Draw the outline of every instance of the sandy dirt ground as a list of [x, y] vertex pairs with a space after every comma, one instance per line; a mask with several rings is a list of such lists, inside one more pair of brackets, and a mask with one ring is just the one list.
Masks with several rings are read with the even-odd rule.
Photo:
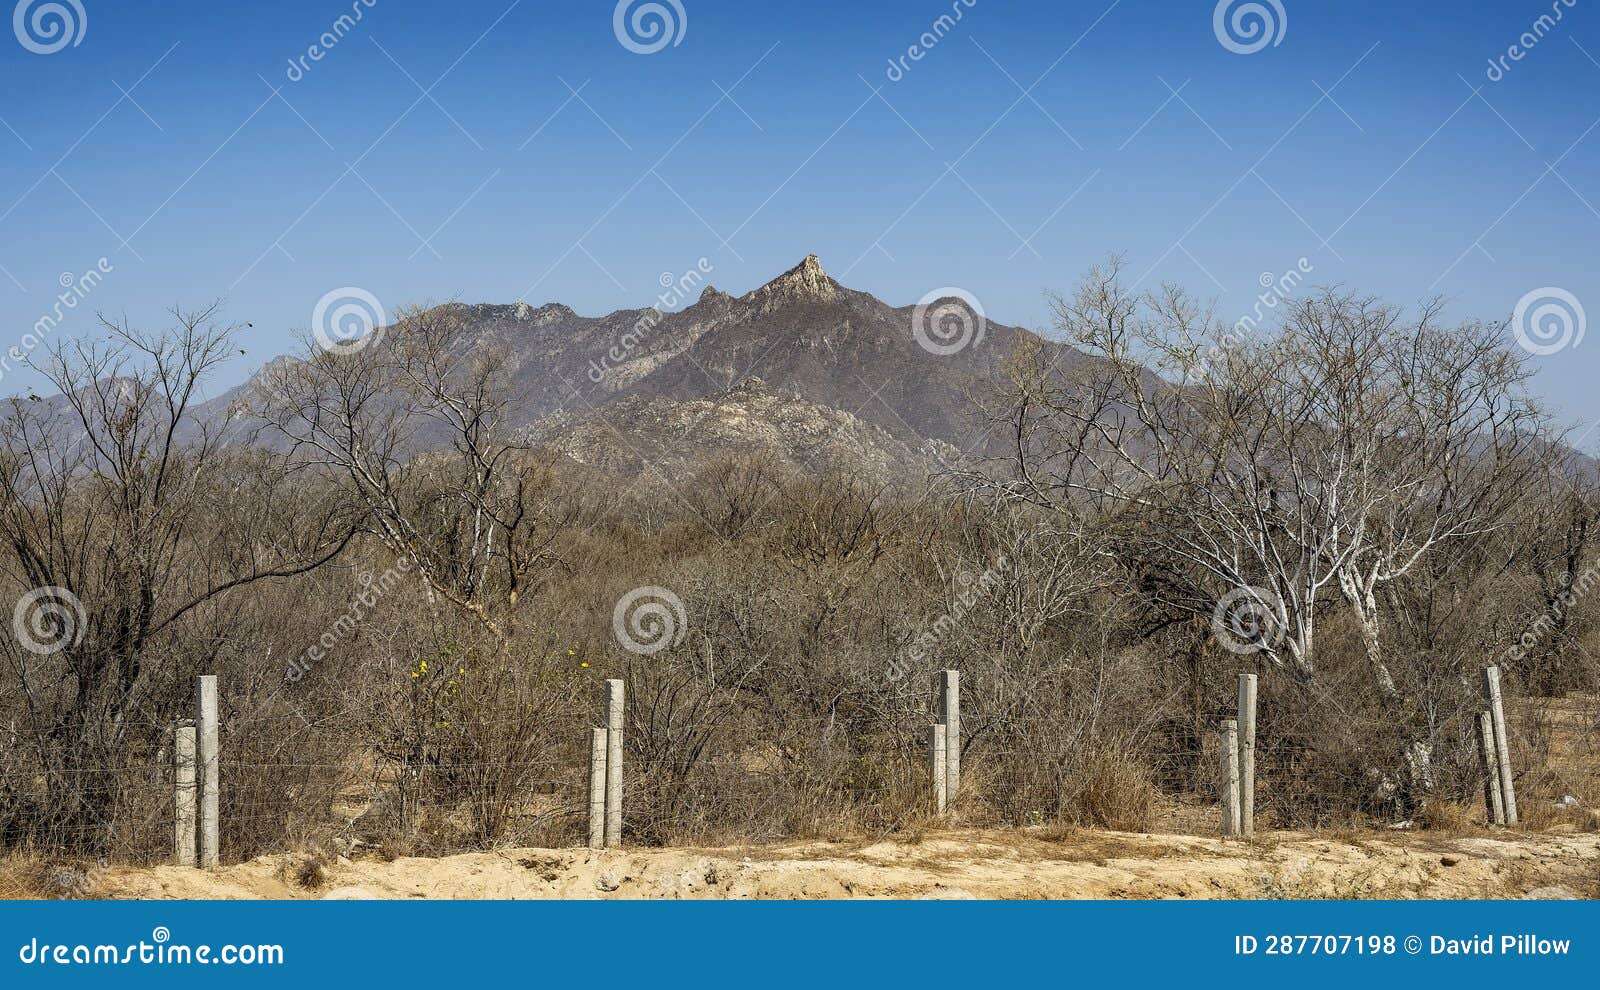
[[917, 842], [805, 843], [745, 848], [588, 850], [518, 849], [444, 857], [313, 861], [303, 856], [270, 856], [211, 872], [171, 867], [99, 870], [92, 896], [114, 898], [289, 899], [336, 898], [648, 899], [1041, 898], [1494, 898], [1600, 896], [1600, 834], [1569, 829], [1552, 833], [1452, 836], [1404, 833], [1349, 833], [1330, 838], [1281, 832], [1245, 843], [1184, 836], [1099, 832], [950, 832], [929, 834]]

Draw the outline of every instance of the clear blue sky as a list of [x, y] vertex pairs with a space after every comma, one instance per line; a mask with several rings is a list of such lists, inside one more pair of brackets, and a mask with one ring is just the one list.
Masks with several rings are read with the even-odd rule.
[[[969, 289], [998, 321], [1043, 327], [1044, 297], [1110, 251], [1126, 252], [1132, 272], [1213, 295], [1228, 318], [1250, 311], [1262, 272], [1282, 273], [1307, 257], [1314, 282], [1343, 283], [1407, 304], [1443, 293], [1454, 316], [1506, 317], [1529, 290], [1559, 286], [1600, 314], [1600, 2], [1551, 0], [1279, 1], [1287, 16], [1278, 45], [1237, 55], [1217, 39], [1212, 0], [770, 2], [685, 0], [681, 43], [647, 55], [627, 50], [614, 32], [612, 0], [375, 0], [357, 25], [291, 82], [289, 65], [353, 6], [351, 0], [139, 3], [79, 0], [88, 18], [76, 45], [39, 55], [0, 32], [0, 306], [9, 347], [52, 308], [63, 272], [84, 272], [105, 256], [112, 270], [54, 334], [93, 335], [96, 308], [154, 327], [164, 307], [224, 298], [229, 318], [254, 324], [230, 383], [285, 349], [329, 289], [359, 285], [384, 302], [560, 300], [587, 314], [650, 303], [662, 272], [680, 273], [707, 257], [718, 288], [744, 292], [814, 251], [839, 280], [903, 305], [942, 285]], [[1540, 360], [1541, 388], [1575, 423], [1600, 419], [1600, 329], [1589, 325], [1587, 341]], [[1494, 82], [1487, 68], [1554, 6], [1564, 15]], [[892, 82], [888, 67], [956, 5], [963, 17]], [[25, 370], [0, 379], [7, 394], [38, 382]]]

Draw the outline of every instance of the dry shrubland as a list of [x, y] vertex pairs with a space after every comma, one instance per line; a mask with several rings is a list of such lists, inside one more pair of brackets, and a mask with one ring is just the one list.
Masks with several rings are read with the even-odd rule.
[[[48, 366], [63, 399], [10, 401], [0, 418], [0, 601], [43, 587], [70, 590], [82, 611], [33, 616], [46, 651], [7, 637], [0, 681], [0, 850], [135, 863], [170, 855], [173, 728], [192, 716], [192, 677], [215, 672], [222, 688], [224, 858], [279, 852], [405, 854], [581, 842], [588, 738], [606, 677], [627, 680], [627, 841], [687, 845], [894, 832], [913, 836], [928, 823], [926, 751], [935, 669], [962, 670], [964, 786], [955, 814], [969, 824], [1209, 830], [1215, 814], [1216, 722], [1232, 713], [1237, 673], [1260, 672], [1258, 817], [1264, 827], [1344, 827], [1398, 822], [1463, 829], [1482, 817], [1475, 727], [1480, 669], [1501, 663], [1510, 695], [1518, 782], [1536, 825], [1598, 802], [1596, 608], [1584, 595], [1600, 514], [1592, 463], [1573, 456], [1526, 390], [1527, 371], [1486, 326], [1444, 328], [1338, 293], [1306, 301], [1272, 345], [1206, 340], [1211, 321], [1178, 294], [1142, 301], [1124, 295], [1112, 270], [1059, 304], [1063, 328], [1091, 358], [1067, 370], [1021, 352], [976, 403], [1016, 448], [921, 479], [864, 480], [843, 464], [797, 475], [758, 458], [709, 458], [695, 477], [618, 479], [542, 452], [497, 424], [517, 396], [504, 361], [443, 310], [409, 312], [379, 347], [270, 365], [248, 405], [220, 415], [197, 400], [231, 343], [212, 311], [179, 316], [176, 332], [153, 336], [113, 325], [107, 345], [58, 348]], [[666, 649], [633, 653], [613, 626], [617, 602], [637, 587], [668, 588], [684, 606]], [[1253, 588], [1244, 629], [1217, 610]]]

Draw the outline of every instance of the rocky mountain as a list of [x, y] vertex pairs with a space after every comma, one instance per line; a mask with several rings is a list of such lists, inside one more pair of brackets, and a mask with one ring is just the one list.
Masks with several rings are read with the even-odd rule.
[[[892, 304], [839, 284], [810, 256], [745, 296], [733, 296], [707, 284], [683, 310], [661, 305], [584, 318], [563, 305], [461, 305], [463, 317], [514, 352], [518, 390], [526, 397], [521, 421], [534, 437], [577, 458], [634, 470], [645, 458], [679, 467], [710, 451], [765, 451], [793, 463], [840, 456], [896, 472], [987, 445], [972, 397], [1027, 330], [985, 321], [966, 299], [947, 297], [924, 306]], [[661, 296], [685, 295], [685, 278]], [[1083, 359], [1069, 351], [1061, 365]]]
[[796, 393], [777, 393], [760, 378], [750, 377], [724, 393], [686, 400], [630, 396], [610, 405], [599, 415], [552, 421], [546, 446], [576, 461], [608, 472], [626, 475], [655, 471], [668, 478], [689, 477], [708, 454], [762, 457], [782, 468], [800, 469], [839, 465], [868, 477], [921, 479], [933, 465], [960, 457], [962, 451], [940, 440], [904, 440], [847, 411], [813, 402]]
[[[792, 269], [738, 298], [703, 283], [695, 270], [666, 287], [654, 306], [588, 318], [563, 305], [450, 304], [476, 334], [509, 352], [519, 401], [512, 424], [532, 441], [594, 466], [629, 474], [650, 466], [677, 475], [715, 453], [764, 453], [792, 466], [839, 460], [876, 474], [910, 475], [990, 443], [973, 400], [1003, 359], [1029, 331], [985, 321], [968, 300], [942, 297], [922, 306], [891, 306], [868, 293], [845, 288], [826, 273], [815, 256], [808, 256]], [[250, 389], [249, 383], [208, 403], [217, 410], [228, 408]], [[1083, 357], [1052, 342], [1039, 341], [1068, 367]]]

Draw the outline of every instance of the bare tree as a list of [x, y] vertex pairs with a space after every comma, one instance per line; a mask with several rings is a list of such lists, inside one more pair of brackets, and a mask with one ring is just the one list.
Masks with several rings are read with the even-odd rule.
[[1417, 321], [1407, 322], [1399, 311], [1367, 298], [1327, 291], [1292, 308], [1282, 342], [1306, 379], [1317, 386], [1312, 415], [1326, 439], [1322, 444], [1349, 466], [1337, 489], [1340, 498], [1330, 506], [1340, 591], [1358, 621], [1377, 688], [1388, 699], [1401, 696], [1383, 648], [1381, 590], [1453, 542], [1481, 536], [1507, 524], [1549, 445], [1545, 417], [1525, 389], [1532, 370], [1505, 346], [1504, 327], [1470, 324], [1448, 328], [1437, 325], [1438, 305], [1426, 306]]
[[260, 377], [249, 406], [288, 446], [300, 464], [323, 469], [364, 513], [367, 527], [397, 557], [413, 565], [429, 592], [480, 624], [505, 650], [514, 636], [518, 603], [559, 561], [554, 548], [564, 516], [546, 471], [506, 421], [518, 397], [506, 349], [476, 337], [454, 306], [408, 309], [378, 342], [354, 352], [315, 350], [302, 361], [279, 361]]
[[[1058, 329], [1092, 356], [1068, 374], [1059, 374], [1041, 351], [1014, 361], [1007, 417], [1015, 449], [1007, 472], [982, 479], [1021, 499], [1074, 515], [1089, 506], [1138, 520], [1136, 542], [1190, 570], [1217, 590], [1212, 600], [1230, 646], [1256, 652], [1309, 688], [1315, 685], [1317, 616], [1331, 594], [1343, 600], [1358, 621], [1373, 682], [1399, 728], [1410, 722], [1414, 710], [1383, 649], [1381, 590], [1454, 541], [1479, 537], [1504, 524], [1547, 439], [1546, 419], [1526, 391], [1529, 368], [1503, 344], [1503, 328], [1483, 325], [1438, 326], [1438, 306], [1427, 305], [1416, 320], [1371, 299], [1327, 290], [1292, 306], [1280, 333], [1271, 339], [1233, 339], [1196, 303], [1175, 287], [1138, 297], [1124, 289], [1117, 260], [1093, 270], [1073, 297], [1056, 299]], [[1400, 729], [1413, 791], [1429, 789], [1429, 746], [1420, 729]]]
[[1093, 270], [1073, 296], [1055, 299], [1058, 330], [1093, 357], [1062, 373], [1047, 351], [1024, 352], [1012, 360], [1003, 416], [1013, 442], [1010, 463], [971, 480], [1075, 519], [1098, 513], [1161, 556], [1183, 563], [1220, 591], [1198, 608], [1224, 598], [1254, 616], [1245, 645], [1305, 683], [1313, 681], [1317, 611], [1325, 589], [1334, 588], [1342, 562], [1332, 501], [1346, 464], [1307, 464], [1305, 438], [1322, 430], [1314, 418], [1315, 390], [1299, 380], [1283, 351], [1254, 341], [1225, 345], [1206, 313], [1175, 287], [1151, 297], [1134, 296], [1121, 284], [1119, 259]]
[[197, 416], [203, 384], [233, 351], [232, 328], [218, 324], [214, 305], [195, 312], [171, 311], [177, 325], [170, 334], [152, 335], [103, 319], [109, 342], [60, 344], [36, 365], [61, 394], [10, 400], [0, 422], [0, 565], [14, 586], [28, 589], [18, 615], [31, 631], [25, 642], [7, 640], [4, 648], [28, 708], [27, 741], [54, 805], [85, 842], [105, 822], [115, 789], [95, 773], [121, 764], [115, 754], [135, 735], [153, 728], [140, 717], [153, 681], [146, 673], [156, 644], [165, 641], [186, 617], [234, 589], [259, 581], [304, 574], [341, 552], [354, 528], [312, 490], [291, 484], [281, 457], [226, 449], [219, 440], [228, 423]]

